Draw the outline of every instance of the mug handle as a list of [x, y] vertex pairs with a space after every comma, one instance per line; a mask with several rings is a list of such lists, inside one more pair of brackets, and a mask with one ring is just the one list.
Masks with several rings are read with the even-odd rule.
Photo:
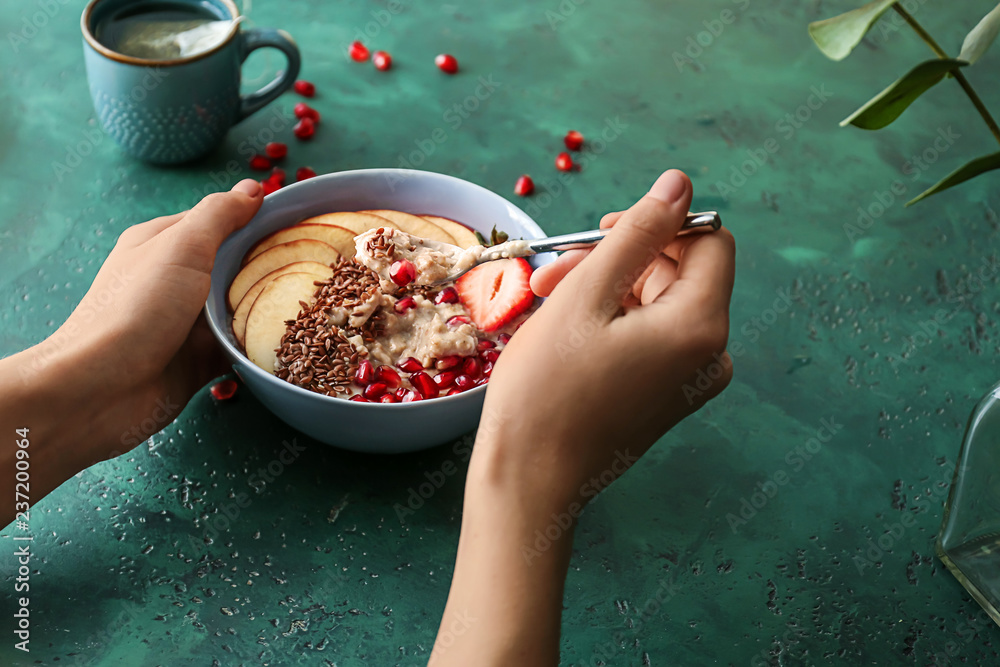
[[292, 87], [300, 70], [301, 60], [299, 51], [292, 37], [283, 31], [269, 28], [256, 28], [243, 31], [243, 51], [241, 55], [241, 63], [245, 61], [249, 54], [256, 49], [273, 46], [283, 52], [287, 59], [287, 66], [284, 72], [260, 89], [241, 98], [236, 122], [240, 122], [267, 104]]

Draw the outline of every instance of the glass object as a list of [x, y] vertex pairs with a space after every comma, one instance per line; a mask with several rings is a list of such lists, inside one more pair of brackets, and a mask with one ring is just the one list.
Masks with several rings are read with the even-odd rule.
[[942, 528], [936, 546], [937, 554], [952, 573], [988, 613], [996, 623], [1000, 625], [1000, 383], [991, 389], [976, 407], [969, 420], [945, 510]]

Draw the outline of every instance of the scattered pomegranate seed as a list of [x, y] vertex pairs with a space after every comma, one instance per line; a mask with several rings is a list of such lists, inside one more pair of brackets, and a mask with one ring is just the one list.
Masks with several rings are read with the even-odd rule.
[[315, 93], [315, 87], [313, 83], [303, 80], [299, 80], [294, 83], [294, 90], [299, 94], [306, 97], [314, 97]]
[[280, 185], [284, 185], [286, 180], [286, 172], [282, 169], [278, 167], [274, 167], [268, 179], [275, 182]]
[[555, 162], [556, 168], [560, 171], [567, 172], [572, 170], [574, 166], [571, 156], [566, 152], [562, 152], [557, 155]]
[[411, 283], [416, 277], [416, 269], [412, 262], [406, 259], [402, 259], [394, 262], [390, 267], [389, 276], [396, 285], [403, 287]]
[[564, 136], [564, 142], [567, 149], [574, 151], [578, 151], [582, 146], [584, 141], [584, 137], [579, 131], [571, 130]]
[[478, 341], [476, 350], [481, 352], [488, 349], [492, 349], [496, 347], [496, 343], [493, 341], [485, 339]]
[[474, 379], [479, 378], [482, 371], [482, 363], [475, 357], [467, 357], [462, 364], [462, 373]]
[[417, 392], [413, 390], [407, 390], [403, 395], [403, 396], [400, 400], [401, 403], [412, 402], [422, 400], [422, 396]]
[[310, 138], [315, 134], [315, 122], [310, 118], [303, 118], [293, 127], [293, 134], [302, 141]]
[[368, 403], [372, 402], [360, 394], [352, 396], [349, 400], [351, 401], [358, 402], [360, 402]]
[[217, 400], [222, 401], [231, 399], [235, 394], [238, 388], [237, 383], [231, 379], [226, 379], [212, 386], [210, 390], [212, 396]]
[[315, 124], [319, 124], [320, 120], [320, 116], [319, 112], [303, 102], [299, 102], [293, 107], [293, 112], [296, 117], [301, 119], [308, 118], [312, 120]]
[[296, 172], [296, 181], [302, 181], [317, 176], [316, 172], [310, 167], [299, 167]]
[[386, 393], [379, 398], [379, 403], [398, 403], [399, 399], [395, 395], [391, 393]]
[[267, 156], [256, 154], [249, 161], [249, 165], [252, 169], [261, 171], [270, 169], [272, 165], [270, 160]]
[[401, 314], [412, 308], [416, 307], [416, 303], [413, 297], [408, 296], [401, 299], [396, 302], [393, 307], [395, 312]]
[[449, 286], [440, 292], [435, 296], [434, 301], [437, 304], [453, 304], [459, 302], [459, 296], [457, 290], [453, 287]]
[[447, 370], [449, 371], [444, 371], [435, 376], [434, 380], [441, 389], [445, 389], [454, 385], [456, 377], [458, 376], [458, 372]]
[[370, 384], [373, 378], [374, 372], [374, 368], [370, 361], [364, 358], [359, 364], [354, 377], [354, 383], [360, 386], [366, 386]]
[[388, 391], [388, 388], [386, 384], [381, 382], [373, 382], [365, 387], [363, 394], [368, 399], [373, 400], [378, 399]]
[[498, 336], [498, 343], [505, 346], [508, 344], [511, 338], [511, 334], [503, 333]]
[[265, 196], [277, 191], [282, 187], [282, 184], [271, 178], [260, 181], [260, 184], [265, 195]]
[[405, 372], [412, 373], [418, 372], [424, 369], [423, 365], [416, 359], [412, 357], [408, 357], [397, 364], [399, 368]]
[[482, 373], [484, 378], [490, 378], [494, 365], [492, 362], [488, 362], [484, 362], [483, 367]]
[[466, 375], [458, 375], [455, 379], [455, 387], [463, 391], [470, 389], [475, 385], [475, 381], [470, 377]]
[[500, 352], [495, 349], [489, 349], [482, 352], [481, 356], [484, 362], [493, 363], [495, 364], [500, 354]]
[[375, 381], [385, 384], [388, 388], [393, 389], [399, 387], [401, 380], [400, 375], [393, 369], [389, 366], [383, 364], [376, 369], [374, 377]]
[[421, 371], [411, 375], [409, 379], [411, 383], [423, 398], [428, 399], [439, 396], [439, 390], [437, 385], [431, 377], [426, 373]]
[[516, 195], [524, 197], [530, 195], [534, 190], [534, 184], [530, 176], [526, 175], [522, 175], [518, 179], [515, 185], [514, 191]]
[[435, 62], [436, 66], [443, 71], [449, 74], [455, 74], [458, 70], [458, 63], [456, 58], [449, 54], [441, 54], [435, 57]]
[[370, 56], [369, 50], [361, 41], [355, 41], [350, 45], [349, 52], [351, 59], [357, 62], [364, 62], [368, 60]]
[[381, 71], [385, 71], [390, 69], [392, 64], [392, 58], [387, 52], [381, 51], [375, 51], [373, 58], [373, 62], [376, 68]]
[[436, 366], [438, 370], [445, 370], [457, 367], [462, 361], [462, 357], [455, 355], [448, 355], [438, 359]]
[[457, 315], [452, 317], [447, 320], [447, 324], [450, 326], [455, 327], [459, 326], [463, 324], [471, 324], [471, 320], [467, 316]]
[[265, 154], [270, 158], [277, 160], [286, 157], [288, 149], [287, 144], [280, 142], [271, 142], [265, 145]]

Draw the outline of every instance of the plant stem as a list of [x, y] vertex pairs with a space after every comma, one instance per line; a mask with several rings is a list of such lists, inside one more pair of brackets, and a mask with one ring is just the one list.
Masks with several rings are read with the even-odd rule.
[[[959, 68], [955, 68], [951, 73], [963, 89], [977, 110], [996, 140], [1000, 143], [1000, 129], [983, 102]], [[897, 3], [891, 6], [914, 30], [918, 35], [940, 59], [949, 59], [948, 55], [913, 17], [910, 13]]]

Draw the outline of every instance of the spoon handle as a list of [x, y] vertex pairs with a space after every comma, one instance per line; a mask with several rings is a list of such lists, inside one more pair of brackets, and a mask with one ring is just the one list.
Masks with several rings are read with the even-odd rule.
[[[589, 247], [595, 245], [609, 233], [610, 229], [592, 230], [542, 239], [531, 240], [527, 242], [527, 247], [530, 251], [523, 254], [519, 253], [512, 253], [507, 256], [527, 256], [533, 254]], [[717, 230], [721, 227], [721, 218], [717, 212], [712, 211], [701, 213], [689, 213], [677, 236], [688, 234], [711, 232]]]

